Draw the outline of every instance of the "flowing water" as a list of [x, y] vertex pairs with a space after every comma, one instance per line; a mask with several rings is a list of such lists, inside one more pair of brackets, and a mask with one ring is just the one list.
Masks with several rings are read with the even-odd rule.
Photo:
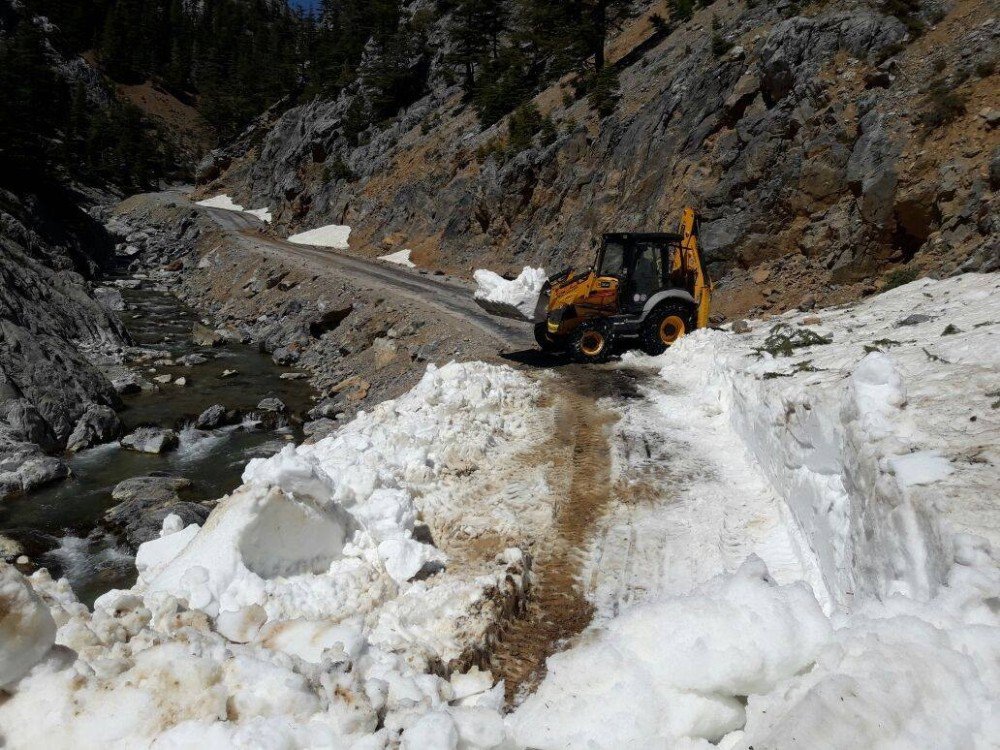
[[[180, 445], [176, 451], [154, 455], [125, 451], [116, 442], [85, 451], [67, 459], [74, 475], [70, 479], [0, 505], [0, 533], [20, 540], [35, 560], [57, 576], [65, 575], [82, 601], [88, 603], [108, 589], [130, 586], [136, 579], [132, 555], [101, 527], [103, 513], [115, 504], [110, 491], [124, 479], [158, 473], [182, 476], [194, 483], [183, 499], [196, 501], [217, 499], [238, 486], [243, 469], [250, 458], [271, 455], [301, 436], [295, 423], [264, 431], [250, 417], [242, 424], [209, 431], [194, 430], [190, 425], [201, 412], [215, 404], [250, 413], [264, 397], [279, 397], [294, 415], [308, 410], [312, 391], [305, 382], [279, 378], [286, 371], [252, 346], [233, 344], [211, 349], [194, 345], [190, 334], [198, 316], [173, 296], [164, 292], [125, 290], [127, 310], [120, 314], [137, 345], [168, 352], [171, 360], [194, 352], [210, 357], [206, 363], [189, 367], [156, 366], [156, 372], [139, 372], [147, 378], [164, 374], [187, 377], [188, 386], [164, 385], [159, 390], [124, 397], [125, 409], [120, 413], [128, 431], [139, 425], [152, 424], [179, 429]], [[219, 376], [226, 369], [239, 373], [226, 379]]]

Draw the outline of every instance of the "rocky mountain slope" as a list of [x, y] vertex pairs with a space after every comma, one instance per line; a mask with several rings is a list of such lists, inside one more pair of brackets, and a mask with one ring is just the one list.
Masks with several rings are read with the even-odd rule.
[[703, 214], [705, 244], [722, 287], [718, 308], [723, 314], [778, 310], [805, 302], [834, 303], [874, 291], [886, 269], [900, 268], [904, 277], [996, 268], [1000, 260], [995, 192], [1000, 174], [995, 58], [1000, 26], [987, 1], [908, 4], [861, 2], [811, 5], [715, 2], [681, 23], [664, 23], [671, 13], [666, 3], [653, 3], [614, 37], [607, 54], [621, 81], [617, 106], [604, 118], [574, 92], [571, 74], [533, 100], [557, 128], [517, 154], [509, 153], [506, 122], [482, 129], [439, 53], [429, 94], [391, 120], [373, 124], [357, 139], [346, 134], [355, 102], [365, 96], [364, 78], [334, 101], [318, 99], [261, 122], [202, 166], [206, 193], [223, 187], [250, 205], [269, 205], [284, 228], [340, 223], [353, 226], [352, 249], [369, 256], [409, 247], [417, 264], [465, 272], [483, 264], [509, 272], [528, 262], [554, 268], [587, 261], [602, 230], [672, 226], [684, 204], [693, 203]]

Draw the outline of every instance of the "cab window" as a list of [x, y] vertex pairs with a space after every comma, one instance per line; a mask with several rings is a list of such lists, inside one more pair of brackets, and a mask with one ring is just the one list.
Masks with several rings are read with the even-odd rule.
[[633, 282], [633, 290], [635, 294], [644, 299], [663, 287], [663, 255], [661, 246], [654, 244], [639, 244], [636, 249], [636, 261]]
[[625, 248], [621, 243], [610, 241], [605, 244], [602, 254], [600, 266], [597, 273], [602, 276], [610, 276], [621, 277], [623, 274], [623, 269], [625, 253]]

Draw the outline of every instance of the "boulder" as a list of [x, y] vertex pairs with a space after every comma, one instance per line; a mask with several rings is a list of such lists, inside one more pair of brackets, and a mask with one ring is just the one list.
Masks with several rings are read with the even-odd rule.
[[207, 356], [197, 353], [191, 353], [178, 358], [175, 364], [182, 366], [189, 367], [203, 364], [209, 361]]
[[203, 504], [182, 500], [180, 493], [190, 488], [191, 482], [183, 477], [159, 476], [134, 477], [119, 483], [112, 491], [112, 498], [118, 503], [105, 513], [104, 519], [111, 531], [124, 540], [127, 545], [133, 549], [146, 542], [158, 538], [165, 518], [172, 514], [180, 518], [183, 526], [193, 523], [203, 524], [211, 510]]
[[195, 426], [197, 429], [208, 430], [217, 428], [226, 424], [230, 424], [238, 419], [238, 412], [227, 410], [226, 407], [220, 404], [216, 404], [205, 410], [195, 421]]
[[295, 364], [300, 358], [300, 348], [290, 345], [277, 348], [272, 355], [272, 360], [277, 364], [285, 366]]
[[270, 397], [262, 400], [257, 404], [257, 409], [261, 411], [283, 414], [288, 412], [287, 407], [279, 398]]
[[148, 382], [131, 370], [125, 370], [111, 377], [111, 382], [114, 389], [119, 395], [127, 395], [139, 393], [144, 389], [144, 383], [148, 386]]
[[24, 462], [17, 472], [20, 478], [21, 488], [25, 493], [54, 482], [66, 479], [71, 473], [69, 468], [61, 459], [50, 456], [37, 456]]
[[17, 437], [24, 441], [37, 444], [46, 447], [52, 445], [52, 436], [46, 422], [37, 408], [30, 402], [25, 399], [10, 400], [0, 408], [0, 419], [6, 422]]
[[193, 326], [192, 331], [192, 341], [199, 346], [212, 347], [216, 347], [221, 346], [224, 342], [223, 336], [218, 332], [200, 323], [196, 322]]
[[123, 424], [115, 411], [109, 407], [102, 405], [92, 404], [78, 421], [67, 442], [67, 451], [74, 452], [120, 438], [123, 431]]
[[131, 450], [145, 453], [158, 454], [175, 450], [179, 445], [179, 436], [172, 430], [155, 427], [140, 427], [121, 440], [122, 447]]
[[338, 429], [340, 425], [335, 420], [327, 418], [320, 418], [320, 419], [308, 422], [303, 425], [303, 432], [310, 442], [316, 442], [328, 436]]

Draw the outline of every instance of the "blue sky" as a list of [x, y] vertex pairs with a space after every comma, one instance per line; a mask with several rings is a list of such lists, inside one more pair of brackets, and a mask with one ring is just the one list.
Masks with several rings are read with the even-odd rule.
[[289, 0], [289, 4], [294, 7], [308, 9], [318, 7], [320, 3], [320, 0]]

